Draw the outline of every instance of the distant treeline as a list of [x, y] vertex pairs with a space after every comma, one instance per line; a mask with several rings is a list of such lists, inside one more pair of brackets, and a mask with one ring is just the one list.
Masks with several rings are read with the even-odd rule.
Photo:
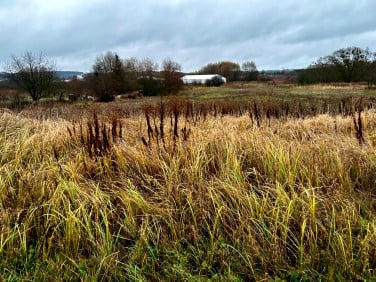
[[367, 82], [370, 87], [374, 86], [376, 82], [376, 54], [367, 49], [362, 49], [358, 47], [347, 47], [336, 51], [331, 55], [320, 58], [305, 69], [300, 72], [298, 76], [298, 82], [304, 84], [321, 83], [344, 82]]
[[[84, 97], [93, 97], [99, 101], [106, 102], [114, 100], [116, 96], [126, 94], [131, 97], [139, 95], [152, 96], [166, 94], [177, 94], [183, 85], [182, 78], [181, 65], [168, 58], [163, 61], [161, 66], [147, 58], [141, 60], [134, 58], [122, 59], [116, 52], [108, 52], [97, 57], [90, 73], [83, 75], [71, 72], [65, 73], [56, 71], [55, 67], [42, 53], [38, 55], [27, 52], [21, 56], [13, 56], [6, 73], [0, 73], [0, 88], [18, 88], [28, 93], [34, 102], [44, 97], [58, 96], [62, 100], [66, 94], [72, 99], [78, 99]], [[228, 82], [239, 81], [257, 81], [280, 80], [288, 82], [297, 82], [303, 84], [341, 82], [367, 82], [369, 87], [373, 87], [376, 83], [376, 54], [367, 49], [362, 49], [358, 47], [347, 47], [336, 51], [331, 55], [320, 58], [305, 69], [301, 70], [258, 71], [256, 65], [253, 61], [246, 61], [242, 65], [229, 61], [223, 61], [215, 63], [208, 63], [194, 74], [216, 74], [224, 76]], [[80, 76], [73, 79], [66, 79], [73, 76]], [[212, 82], [206, 86], [216, 86]]]
[[327, 56], [322, 57], [304, 69], [284, 70], [264, 71], [258, 72], [256, 65], [253, 61], [243, 63], [241, 66], [236, 63], [228, 61], [224, 61], [216, 63], [210, 63], [199, 70], [195, 74], [219, 74], [226, 77], [227, 81], [258, 81], [281, 80], [288, 82], [297, 82], [301, 84], [344, 82], [367, 82], [370, 87], [376, 84], [376, 54], [368, 49], [364, 49], [357, 47], [346, 47], [338, 50]]

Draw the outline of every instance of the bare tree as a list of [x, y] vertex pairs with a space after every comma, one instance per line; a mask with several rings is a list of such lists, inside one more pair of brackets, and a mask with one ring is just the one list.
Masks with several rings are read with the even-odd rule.
[[39, 55], [35, 55], [31, 52], [28, 51], [23, 55], [19, 57], [12, 55], [12, 59], [8, 66], [9, 78], [20, 88], [28, 92], [33, 100], [33, 101], [37, 101], [42, 98], [52, 93], [54, 89], [54, 83], [56, 79], [56, 74], [54, 64], [50, 63], [48, 59], [41, 53]]
[[145, 96], [156, 96], [160, 94], [163, 89], [162, 85], [162, 81], [160, 79], [156, 78], [158, 71], [158, 64], [153, 61], [153, 60], [149, 58], [145, 58], [139, 61], [139, 73], [138, 82], [139, 88]]
[[163, 80], [164, 92], [171, 94], [175, 94], [176, 93], [180, 90], [182, 86], [181, 73], [181, 65], [168, 58], [162, 62], [162, 70], [161, 72]]
[[257, 71], [257, 68], [255, 62], [251, 61], [246, 61], [248, 62], [244, 62], [242, 65], [242, 70], [248, 72]]
[[125, 82], [125, 74], [124, 63], [116, 53], [112, 52], [108, 52], [105, 54], [97, 57], [95, 63], [92, 68], [94, 73], [88, 79], [90, 85], [93, 91], [97, 97], [99, 101], [103, 102], [107, 102], [112, 101], [117, 93], [121, 93], [125, 91], [126, 87]]
[[138, 79], [140, 75], [141, 70], [140, 69], [140, 63], [138, 59], [134, 58], [128, 58], [123, 61], [125, 74], [125, 87], [127, 91], [134, 91], [138, 89]]
[[255, 62], [251, 61], [247, 61], [242, 64], [242, 80], [249, 81], [258, 79], [259, 73], [256, 66]]
[[146, 76], [151, 77], [157, 72], [158, 68], [158, 64], [153, 61], [152, 59], [148, 58], [144, 58], [139, 62], [139, 66], [142, 76]]

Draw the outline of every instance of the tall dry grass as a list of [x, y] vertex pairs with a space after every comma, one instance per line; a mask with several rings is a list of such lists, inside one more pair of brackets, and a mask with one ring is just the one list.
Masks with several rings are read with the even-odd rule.
[[[361, 146], [355, 136], [352, 117], [322, 115], [303, 119], [287, 117], [282, 120], [273, 118], [259, 126], [253, 124], [248, 114], [237, 116], [208, 116], [190, 123], [190, 138], [177, 138], [176, 132], [186, 126], [182, 121], [175, 126], [174, 119], [164, 124], [164, 141], [151, 138], [147, 146], [140, 140], [148, 134], [148, 126], [143, 115], [135, 115], [121, 119], [121, 138], [96, 155], [86, 138], [89, 117], [81, 123], [84, 130], [72, 134], [72, 123], [62, 120], [34, 120], [10, 113], [1, 113], [0, 121], [0, 278], [7, 280], [38, 280], [200, 281], [214, 280], [225, 281], [263, 281], [283, 279], [295, 281], [375, 279], [376, 255], [376, 173], [376, 156], [373, 141], [376, 135], [375, 112], [366, 110], [362, 115], [365, 144]], [[99, 124], [105, 124], [107, 120], [99, 116]], [[111, 137], [112, 130], [105, 132]]]

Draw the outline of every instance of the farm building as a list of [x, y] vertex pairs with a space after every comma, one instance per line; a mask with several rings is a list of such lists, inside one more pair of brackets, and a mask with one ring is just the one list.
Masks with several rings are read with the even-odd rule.
[[215, 77], [219, 77], [225, 84], [226, 82], [226, 78], [220, 75], [216, 74], [211, 74], [207, 75], [186, 75], [182, 77], [183, 83], [186, 84], [207, 84], [205, 83], [209, 80], [211, 80]]

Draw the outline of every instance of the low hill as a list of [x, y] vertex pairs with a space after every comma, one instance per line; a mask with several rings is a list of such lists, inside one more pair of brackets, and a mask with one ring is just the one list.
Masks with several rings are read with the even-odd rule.
[[7, 74], [8, 73], [2, 72], [0, 72], [0, 81], [6, 80]]
[[[83, 75], [83, 72], [73, 71], [56, 71], [56, 75], [59, 80], [69, 80], [75, 77], [78, 77]], [[0, 81], [6, 80], [7, 78], [8, 73], [4, 72], [0, 72]]]
[[83, 72], [73, 71], [56, 71], [56, 76], [57, 74], [58, 79], [63, 80], [69, 80], [75, 77], [78, 77], [83, 75]]

